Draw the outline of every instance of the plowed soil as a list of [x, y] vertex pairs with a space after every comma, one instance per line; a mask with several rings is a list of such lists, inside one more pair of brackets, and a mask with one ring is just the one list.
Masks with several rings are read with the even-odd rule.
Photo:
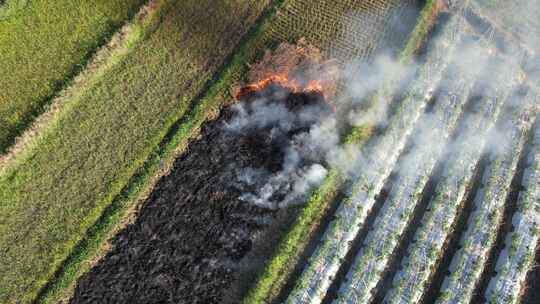
[[[285, 146], [281, 138], [272, 133], [271, 128], [255, 128], [240, 134], [228, 131], [224, 126], [224, 121], [230, 121], [236, 113], [232, 106], [223, 109], [218, 119], [204, 124], [200, 139], [191, 143], [187, 153], [176, 161], [170, 174], [161, 179], [153, 192], [143, 205], [134, 223], [129, 225], [112, 240], [112, 248], [104, 258], [88, 273], [80, 279], [71, 303], [216, 303], [231, 302], [231, 287], [244, 279], [247, 273], [244, 256], [254, 248], [257, 238], [276, 223], [281, 223], [287, 211], [257, 206], [240, 198], [245, 189], [239, 189], [235, 182], [238, 178], [237, 168], [258, 168], [273, 172], [280, 171], [283, 161]], [[271, 85], [261, 92], [256, 92], [244, 98], [248, 105], [263, 95], [271, 100], [286, 97], [286, 108], [292, 113], [297, 113], [305, 106], [318, 107], [321, 113], [332, 111], [320, 93], [290, 93], [278, 85]], [[299, 124], [284, 135], [289, 137], [307, 130], [310, 124]]]

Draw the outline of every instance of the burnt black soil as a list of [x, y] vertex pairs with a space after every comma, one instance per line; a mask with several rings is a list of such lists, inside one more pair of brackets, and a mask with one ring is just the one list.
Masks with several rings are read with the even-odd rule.
[[525, 293], [521, 303], [526, 304], [535, 304], [540, 303], [540, 245], [536, 250], [535, 261], [534, 259], [533, 268], [527, 273], [527, 283]]
[[[218, 119], [203, 125], [200, 138], [189, 145], [188, 152], [175, 161], [171, 173], [160, 180], [152, 193], [142, 206], [135, 221], [113, 238], [110, 252], [79, 280], [71, 303], [220, 303], [237, 301], [230, 299], [232, 287], [242, 280], [245, 270], [243, 257], [259, 243], [264, 244], [259, 237], [266, 231], [273, 229], [274, 238], [276, 232], [271, 223], [281, 223], [287, 211], [258, 206], [240, 199], [243, 191], [235, 185], [238, 168], [262, 168], [270, 172], [280, 171], [283, 161], [284, 140], [267, 128], [253, 128], [239, 134], [225, 130], [224, 121], [230, 121], [236, 114], [232, 107], [225, 107]], [[294, 93], [286, 96], [286, 108], [293, 113], [306, 106], [319, 107], [324, 111], [330, 110], [319, 93]], [[273, 86], [262, 92], [271, 99], [283, 96], [284, 88]], [[309, 128], [309, 122], [290, 129], [284, 136], [289, 137]], [[247, 109], [261, 92], [246, 97]]]

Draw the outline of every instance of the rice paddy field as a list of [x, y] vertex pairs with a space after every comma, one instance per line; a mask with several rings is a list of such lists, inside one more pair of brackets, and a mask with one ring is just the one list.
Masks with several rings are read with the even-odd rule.
[[[212, 1], [208, 0], [90, 1], [0, 0], [0, 295], [0, 303], [525, 303], [540, 303], [540, 239], [540, 134], [537, 50], [535, 1], [492, 1], [302, 0]], [[287, 67], [299, 82], [290, 79], [265, 86], [259, 75], [280, 74]], [[324, 81], [332, 82], [336, 92], [327, 93]], [[323, 84], [312, 88], [314, 78]], [[334, 66], [341, 76], [334, 80]]]
[[127, 21], [134, 16], [143, 1], [101, 1], [94, 3], [86, 1], [42, 1], [10, 0], [0, 6], [0, 55], [2, 59], [0, 63], [1, 82], [0, 111], [0, 151], [5, 152], [15, 139], [30, 123], [38, 115], [44, 111], [57, 91], [69, 84], [71, 79], [84, 67], [86, 62], [93, 52], [102, 45]]

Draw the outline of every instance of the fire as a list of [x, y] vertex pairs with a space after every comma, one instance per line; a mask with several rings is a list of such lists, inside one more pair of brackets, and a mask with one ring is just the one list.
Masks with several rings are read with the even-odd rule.
[[319, 80], [312, 80], [305, 84], [301, 84], [298, 80], [289, 78], [287, 75], [272, 75], [268, 77], [255, 83], [243, 86], [236, 90], [234, 96], [236, 100], [239, 100], [243, 97], [251, 93], [261, 91], [267, 87], [272, 84], [277, 84], [285, 88], [289, 89], [292, 93], [309, 92], [319, 92], [324, 95], [323, 83]]
[[324, 95], [322, 82], [320, 81], [313, 80], [308, 83], [308, 84], [304, 89], [304, 91], [311, 92], [320, 92]]

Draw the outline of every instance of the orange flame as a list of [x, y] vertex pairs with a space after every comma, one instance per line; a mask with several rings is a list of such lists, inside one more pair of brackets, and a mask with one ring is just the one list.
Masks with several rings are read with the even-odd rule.
[[300, 84], [296, 79], [291, 79], [286, 75], [272, 75], [268, 77], [255, 83], [244, 86], [238, 89], [235, 93], [235, 99], [239, 100], [243, 97], [251, 93], [261, 91], [267, 87], [272, 84], [277, 84], [285, 88], [289, 89], [292, 93], [309, 92], [318, 92], [324, 95], [323, 85], [321, 81], [317, 80], [311, 80], [305, 85]]

